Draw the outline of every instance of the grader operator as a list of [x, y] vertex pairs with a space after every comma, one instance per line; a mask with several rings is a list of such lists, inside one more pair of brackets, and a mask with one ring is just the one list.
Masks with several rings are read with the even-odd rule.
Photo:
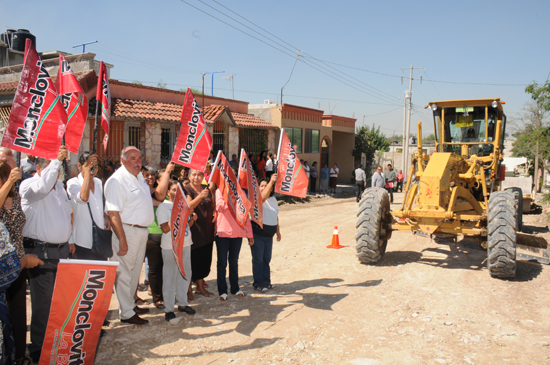
[[[429, 106], [433, 113], [436, 142], [434, 153], [428, 156], [423, 150], [422, 139], [418, 139], [418, 148], [414, 151], [400, 209], [391, 212], [388, 193], [382, 188], [369, 188], [363, 193], [357, 214], [356, 235], [356, 245], [357, 257], [362, 263], [375, 264], [381, 260], [393, 231], [421, 232], [431, 237], [455, 238], [460, 235], [478, 237], [488, 254], [487, 264], [491, 277], [514, 278], [516, 271], [517, 232], [521, 224], [521, 194], [513, 189], [501, 190], [501, 180], [505, 178], [500, 166], [502, 159], [506, 119], [500, 98], [429, 102]], [[421, 123], [418, 123], [418, 136], [422, 136]], [[549, 252], [545, 246], [541, 251], [547, 257]]]

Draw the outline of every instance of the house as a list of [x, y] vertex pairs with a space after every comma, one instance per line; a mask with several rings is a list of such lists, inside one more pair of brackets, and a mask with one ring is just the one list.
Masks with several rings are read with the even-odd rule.
[[[308, 161], [309, 166], [317, 160], [319, 169], [325, 164], [331, 166], [336, 162], [340, 170], [339, 181], [347, 183], [351, 181], [355, 167], [353, 153], [355, 142], [355, 123], [357, 119], [334, 115], [325, 115], [323, 110], [308, 108], [284, 103], [280, 105], [272, 101], [267, 100], [262, 104], [250, 104], [248, 112], [276, 126], [284, 129], [295, 148], [299, 158]], [[276, 153], [277, 149], [270, 149]], [[277, 134], [277, 142], [280, 137]]]

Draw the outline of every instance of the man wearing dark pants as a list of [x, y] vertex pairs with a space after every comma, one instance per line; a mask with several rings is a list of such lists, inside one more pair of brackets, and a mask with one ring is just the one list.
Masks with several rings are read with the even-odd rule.
[[366, 187], [366, 175], [364, 170], [363, 170], [361, 165], [359, 164], [356, 169], [355, 172], [356, 194], [356, 201], [359, 202], [360, 200], [365, 187]]
[[68, 242], [71, 235], [71, 207], [62, 183], [58, 179], [60, 169], [62, 162], [67, 156], [67, 150], [65, 146], [61, 146], [56, 160], [51, 161], [37, 157], [36, 164], [37, 173], [33, 177], [23, 181], [20, 186], [21, 206], [27, 218], [23, 230], [25, 254], [35, 254], [46, 264], [29, 270], [32, 311], [31, 324], [31, 343], [28, 347], [32, 359], [37, 362], [39, 361], [49, 316], [57, 269], [57, 264], [46, 260], [67, 259], [70, 253]]
[[391, 164], [387, 164], [387, 169], [384, 173], [384, 175], [386, 183], [386, 189], [390, 195], [390, 202], [393, 203], [393, 197], [394, 185], [396, 181], [396, 173], [393, 169]]

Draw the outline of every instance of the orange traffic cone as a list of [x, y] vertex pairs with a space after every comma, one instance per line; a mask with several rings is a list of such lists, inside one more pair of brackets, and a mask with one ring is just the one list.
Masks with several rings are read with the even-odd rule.
[[332, 248], [337, 249], [342, 248], [345, 246], [341, 246], [339, 243], [338, 228], [339, 227], [335, 226], [334, 229], [331, 245], [328, 245], [327, 248]]

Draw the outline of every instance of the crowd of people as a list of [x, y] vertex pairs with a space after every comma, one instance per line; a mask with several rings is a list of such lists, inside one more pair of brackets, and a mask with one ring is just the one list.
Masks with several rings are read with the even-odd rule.
[[[110, 260], [119, 262], [114, 283], [120, 322], [141, 325], [149, 323], [142, 315], [149, 312], [148, 301], [138, 297], [139, 280], [145, 260], [147, 281], [154, 306], [163, 311], [167, 322], [176, 317], [175, 311], [193, 315], [197, 310], [189, 305], [195, 301], [194, 295], [212, 296], [205, 281], [210, 272], [215, 241], [217, 256], [217, 285], [219, 300], [227, 303], [230, 293], [236, 298], [246, 298], [245, 290], [239, 285], [238, 262], [243, 238], [247, 239], [251, 250], [254, 282], [253, 289], [261, 293], [274, 288], [270, 278], [270, 265], [274, 237], [281, 240], [277, 202], [273, 195], [276, 178], [277, 155], [263, 152], [250, 160], [256, 165], [263, 207], [263, 228], [248, 219], [243, 228], [238, 224], [217, 187], [207, 183], [215, 158], [212, 152], [205, 171], [183, 169], [176, 173], [173, 162], [158, 171], [142, 165], [141, 152], [132, 145], [121, 150], [120, 166], [108, 161], [101, 167], [97, 155], [86, 151], [78, 157], [78, 175], [67, 180], [63, 177], [63, 165], [68, 155], [66, 147], [60, 146], [57, 159], [51, 160], [29, 156], [20, 163], [25, 171], [16, 166], [13, 151], [0, 147], [0, 329], [0, 358], [14, 364], [31, 364], [26, 355], [26, 285], [29, 280], [32, 307], [29, 352], [34, 363], [39, 361], [47, 325], [59, 259]], [[170, 233], [170, 216], [179, 185], [183, 188], [190, 207], [190, 213], [185, 232], [182, 261], [186, 276], [179, 271], [173, 252]], [[93, 225], [112, 231], [112, 257], [106, 257], [94, 249]], [[230, 163], [237, 175], [238, 163], [234, 154]], [[226, 280], [229, 265], [229, 288]]]

